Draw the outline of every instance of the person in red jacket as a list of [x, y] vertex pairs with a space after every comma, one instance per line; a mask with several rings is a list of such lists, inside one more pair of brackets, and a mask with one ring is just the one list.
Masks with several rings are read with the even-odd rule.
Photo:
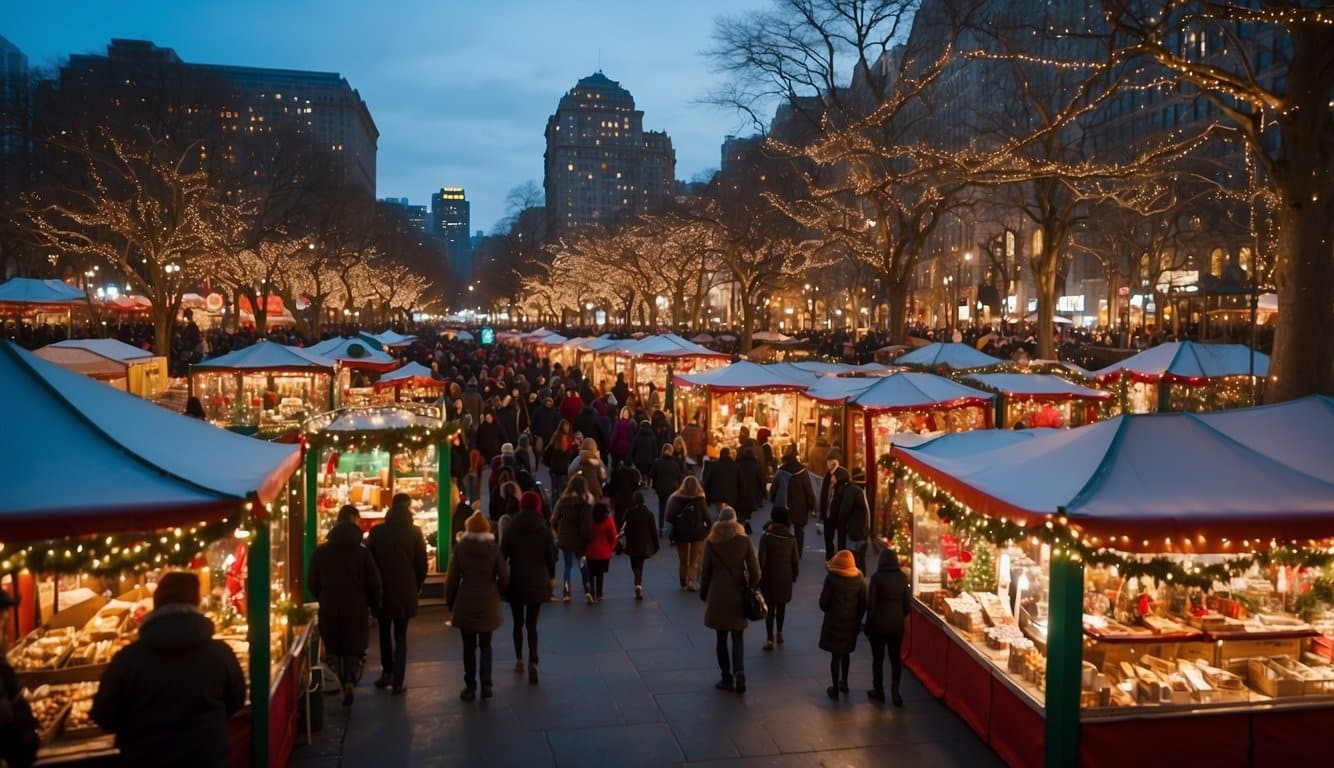
[[564, 397], [560, 402], [558, 409], [560, 416], [568, 422], [573, 423], [583, 409], [584, 403], [582, 399], [574, 389], [568, 389]]
[[592, 516], [592, 530], [586, 550], [592, 585], [594, 602], [600, 602], [603, 598], [603, 589], [605, 577], [609, 569], [610, 561], [614, 553], [618, 535], [616, 523], [607, 504], [600, 502], [593, 505]]

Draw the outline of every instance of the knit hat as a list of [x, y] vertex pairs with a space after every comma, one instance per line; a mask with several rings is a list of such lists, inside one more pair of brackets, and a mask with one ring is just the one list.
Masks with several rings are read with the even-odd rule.
[[540, 512], [542, 505], [542, 500], [541, 495], [534, 491], [525, 491], [520, 498], [519, 506], [521, 511], [525, 511]]
[[735, 509], [730, 506], [723, 505], [719, 511], [718, 520], [719, 522], [736, 521], [737, 517]]
[[155, 608], [173, 604], [181, 604], [198, 608], [201, 601], [200, 581], [195, 573], [183, 571], [173, 571], [163, 575], [159, 580], [153, 595]]
[[837, 575], [845, 577], [855, 577], [860, 578], [862, 575], [861, 571], [856, 567], [855, 558], [851, 551], [844, 549], [837, 552], [828, 562], [826, 567], [828, 571]]
[[465, 531], [468, 533], [490, 533], [490, 524], [486, 516], [485, 517], [479, 509], [466, 519], [465, 524]]
[[501, 455], [507, 455], [515, 453], [514, 444], [507, 442], [501, 445]]

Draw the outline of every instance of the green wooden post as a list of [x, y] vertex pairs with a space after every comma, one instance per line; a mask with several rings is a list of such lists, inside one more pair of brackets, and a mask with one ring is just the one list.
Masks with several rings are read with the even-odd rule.
[[1001, 394], [997, 394], [994, 400], [995, 420], [995, 429], [1006, 429], [1010, 426], [1005, 423], [1005, 414], [1006, 410], [1005, 395]]
[[1171, 409], [1171, 386], [1165, 378], [1160, 378], [1157, 385], [1157, 411], [1161, 413], [1169, 412]]
[[1082, 654], [1083, 563], [1069, 557], [1053, 555], [1050, 565], [1050, 583], [1048, 637], [1048, 658], [1045, 707], [1046, 713], [1046, 765], [1054, 767], [1077, 765], [1079, 752], [1081, 668]]
[[299, 577], [302, 586], [305, 602], [312, 602], [315, 598], [309, 588], [308, 580], [314, 553], [318, 543], [318, 467], [321, 450], [308, 444], [306, 448], [305, 481], [305, 497], [304, 501], [305, 513], [302, 568]]
[[446, 571], [452, 546], [451, 536], [452, 524], [452, 508], [450, 503], [451, 491], [451, 437], [437, 444], [437, 509], [438, 515], [437, 538], [437, 567], [440, 574]]
[[[268, 765], [270, 690], [270, 597], [271, 559], [269, 522], [267, 518], [262, 522], [255, 521], [247, 561], [246, 597], [247, 601], [247, 620], [249, 628], [252, 731], [251, 736], [251, 764], [257, 766]], [[256, 500], [257, 509], [263, 510]]]

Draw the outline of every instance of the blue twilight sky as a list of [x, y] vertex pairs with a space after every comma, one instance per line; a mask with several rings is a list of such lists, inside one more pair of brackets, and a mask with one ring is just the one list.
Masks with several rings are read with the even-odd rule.
[[677, 153], [677, 178], [687, 179], [719, 165], [720, 144], [726, 133], [748, 132], [748, 126], [734, 114], [696, 103], [716, 82], [699, 52], [708, 47], [716, 15], [765, 7], [765, 0], [620, 0], [436, 0], [362, 0], [119, 0], [0, 0], [0, 33], [25, 52], [31, 66], [52, 67], [70, 53], [103, 53], [111, 37], [145, 39], [176, 50], [184, 61], [339, 72], [362, 94], [379, 128], [377, 197], [406, 197], [421, 205], [442, 185], [464, 185], [472, 202], [472, 228], [490, 230], [503, 214], [506, 191], [530, 179], [542, 184], [545, 121], [564, 92], [599, 67], [629, 90], [645, 116], [645, 128], [669, 132]]

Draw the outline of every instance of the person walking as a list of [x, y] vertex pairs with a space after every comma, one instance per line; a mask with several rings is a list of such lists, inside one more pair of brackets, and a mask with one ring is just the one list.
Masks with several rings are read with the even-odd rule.
[[871, 576], [866, 603], [866, 632], [871, 646], [873, 686], [866, 694], [871, 699], [882, 702], [886, 699], [883, 684], [884, 656], [888, 653], [891, 669], [891, 694], [893, 706], [903, 706], [900, 690], [902, 667], [901, 651], [906, 619], [909, 611], [910, 595], [907, 575], [902, 571], [896, 551], [887, 549], [880, 553], [877, 571]]
[[554, 492], [559, 493], [563, 491], [568, 477], [569, 467], [578, 454], [578, 446], [574, 440], [569, 421], [561, 420], [557, 425], [543, 453], [543, 460], [549, 471]]
[[154, 607], [140, 626], [138, 639], [116, 653], [103, 674], [92, 704], [91, 717], [103, 730], [113, 734], [124, 766], [207, 766], [222, 768], [229, 764], [228, 719], [246, 704], [245, 679], [238, 660], [227, 643], [213, 639], [214, 623], [200, 613], [200, 581], [194, 573], [174, 571], [161, 576], [153, 595]]
[[829, 496], [829, 511], [824, 523], [824, 535], [828, 552], [836, 552], [847, 548], [847, 534], [845, 513], [851, 515], [855, 500], [848, 498], [849, 509], [844, 510], [845, 491], [850, 487], [850, 474], [846, 468], [840, 466], [833, 472], [832, 487]]
[[716, 632], [716, 654], [721, 676], [715, 688], [744, 694], [746, 687], [744, 668], [743, 635], [748, 623], [744, 608], [744, 591], [759, 586], [761, 572], [754, 546], [738, 521], [735, 510], [725, 505], [720, 512], [718, 522], [712, 527], [707, 538], [701, 563], [700, 588], [701, 599], [706, 602], [705, 625]]
[[700, 481], [693, 475], [687, 475], [676, 492], [669, 498], [666, 513], [666, 518], [670, 533], [669, 540], [677, 549], [679, 560], [679, 577], [681, 589], [693, 591], [697, 588], [701, 558], [703, 553], [703, 543], [708, 534], [711, 522], [707, 501]]
[[564, 563], [563, 601], [568, 604], [571, 599], [570, 577], [573, 565], [578, 562], [586, 599], [590, 605], [593, 601], [585, 554], [592, 528], [592, 496], [589, 492], [586, 480], [579, 474], [570, 479], [565, 491], [555, 505], [552, 522]]
[[867, 601], [867, 590], [862, 578], [862, 572], [856, 567], [853, 554], [844, 548], [838, 551], [826, 564], [827, 572], [819, 600], [819, 606], [824, 614], [819, 641], [819, 648], [831, 654], [830, 669], [832, 685], [825, 690], [830, 699], [836, 700], [840, 693], [847, 694], [850, 659], [855, 647]]
[[[28, 702], [21, 696], [16, 673], [4, 654], [0, 654], [0, 765], [7, 765], [11, 768], [29, 768], [35, 761], [40, 742], [38, 732], [38, 725]], [[17, 604], [5, 589], [0, 588], [0, 648], [8, 648], [7, 632], [10, 625], [10, 611]]]
[[577, 457], [570, 463], [567, 474], [571, 476], [578, 474], [584, 478], [587, 492], [595, 496], [601, 496], [604, 485], [608, 478], [606, 467], [600, 458], [598, 444], [596, 440], [590, 437], [585, 437]]
[[[799, 557], [795, 538], [791, 535], [788, 523], [788, 511], [779, 505], [771, 509], [770, 521], [763, 529], [758, 549], [758, 561], [761, 573], [760, 588], [769, 609], [765, 618], [766, 636], [765, 651], [772, 650], [776, 641], [779, 645], [783, 644], [783, 630], [786, 604], [791, 601], [793, 586], [799, 575]], [[778, 630], [775, 636], [775, 624]]]
[[309, 589], [319, 603], [318, 626], [326, 654], [334, 658], [341, 688], [343, 707], [353, 704], [354, 690], [369, 643], [369, 629], [371, 613], [378, 609], [381, 601], [382, 585], [379, 570], [369, 552], [364, 546], [357, 507], [345, 504], [339, 511], [336, 522], [329, 532], [326, 542], [318, 547], [313, 554], [308, 576]]
[[674, 446], [669, 444], [663, 446], [660, 456], [654, 460], [649, 473], [650, 483], [657, 498], [657, 525], [660, 532], [666, 530], [666, 508], [668, 499], [680, 485], [686, 474], [683, 463], [676, 454]]
[[609, 451], [613, 465], [628, 462], [630, 458], [636, 430], [636, 426], [629, 407], [621, 407], [618, 417], [611, 429], [609, 444]]
[[722, 448], [718, 460], [706, 463], [703, 472], [703, 486], [709, 503], [718, 507], [727, 506], [734, 507], [739, 502], [740, 484], [740, 475], [737, 462], [733, 460], [729, 448]]
[[520, 499], [518, 512], [510, 523], [509, 528], [501, 543], [501, 550], [510, 572], [510, 584], [506, 596], [510, 605], [514, 626], [515, 672], [521, 674], [524, 670], [523, 656], [524, 634], [526, 629], [528, 650], [528, 679], [530, 684], [537, 684], [539, 679], [538, 666], [539, 660], [537, 626], [540, 608], [549, 596], [551, 582], [556, 574], [556, 552], [552, 530], [542, 513], [542, 498], [537, 492], [527, 491]]
[[750, 520], [755, 511], [761, 507], [765, 498], [766, 482], [765, 472], [752, 446], [741, 449], [739, 458], [736, 463], [738, 482], [737, 486], [736, 507], [739, 519], [748, 535], [751, 531]]
[[646, 507], [643, 491], [636, 491], [633, 496], [633, 504], [626, 513], [621, 533], [625, 538], [625, 551], [629, 558], [634, 580], [635, 600], [643, 600], [643, 567], [646, 560], [656, 554], [659, 548], [660, 528], [655, 524], [653, 513]]
[[865, 480], [865, 473], [860, 468], [853, 471], [850, 482], [843, 488], [839, 501], [839, 518], [840, 536], [846, 537], [846, 545], [839, 543], [853, 553], [856, 565], [860, 569], [866, 569], [865, 556], [870, 528], [870, 513], [869, 504], [864, 490]]
[[826, 561], [836, 550], [836, 525], [831, 518], [836, 517], [836, 510], [833, 506], [837, 498], [835, 491], [837, 472], [840, 468], [841, 453], [836, 448], [831, 450], [825, 455], [826, 471], [822, 478], [818, 501], [818, 509], [817, 528], [823, 532], [825, 547], [825, 553]]
[[427, 564], [425, 540], [420, 528], [413, 523], [410, 497], [400, 492], [394, 496], [384, 522], [372, 529], [367, 538], [367, 546], [380, 572], [383, 588], [380, 609], [377, 616], [382, 673], [373, 685], [378, 688], [392, 687], [393, 695], [401, 695], [405, 690], [408, 622], [418, 613], [418, 596], [426, 578]]
[[637, 430], [634, 434], [630, 452], [630, 461], [638, 471], [641, 478], [645, 480], [648, 476], [652, 466], [660, 451], [658, 439], [649, 420], [641, 420]]
[[615, 552], [618, 536], [618, 528], [609, 506], [603, 502], [596, 502], [592, 508], [592, 524], [586, 551], [593, 598], [590, 604], [602, 601], [604, 593], [604, 583], [611, 559]]
[[477, 694], [477, 683], [480, 676], [482, 700], [493, 696], [492, 659], [492, 633], [502, 625], [501, 594], [509, 587], [509, 573], [485, 515], [478, 511], [468, 518], [463, 535], [454, 546], [445, 578], [445, 603], [452, 613], [452, 625], [460, 630], [463, 641], [465, 687], [459, 697], [465, 701], [473, 701]]
[[797, 459], [796, 445], [790, 445], [784, 452], [783, 460], [775, 474], [770, 493], [770, 499], [775, 507], [784, 507], [787, 511], [797, 545], [797, 552], [799, 559], [804, 553], [805, 530], [812, 513], [817, 507], [817, 503], [808, 469]]
[[642, 475], [628, 460], [616, 460], [615, 467], [612, 471], [605, 490], [612, 509], [617, 527], [623, 523], [625, 514], [633, 503], [633, 496], [641, 486]]

